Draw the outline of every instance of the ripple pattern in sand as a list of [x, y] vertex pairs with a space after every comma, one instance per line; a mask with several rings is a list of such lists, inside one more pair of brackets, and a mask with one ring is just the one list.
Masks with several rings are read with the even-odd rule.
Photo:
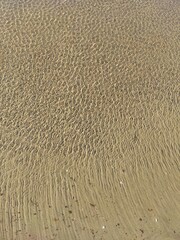
[[0, 55], [1, 136], [0, 143], [0, 235], [2, 240], [45, 240], [56, 239], [70, 240], [101, 239], [105, 240], [134, 239], [179, 239], [180, 205], [179, 182], [180, 134], [180, 70], [180, 4], [174, 0], [159, 1], [113, 0], [58, 1], [47, 0], [11, 1], [3, 0], [0, 4]]

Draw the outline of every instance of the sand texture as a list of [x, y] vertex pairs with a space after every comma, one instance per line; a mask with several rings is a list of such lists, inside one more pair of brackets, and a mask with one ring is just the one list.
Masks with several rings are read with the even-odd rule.
[[0, 0], [0, 240], [180, 240], [180, 0], [39, 0]]

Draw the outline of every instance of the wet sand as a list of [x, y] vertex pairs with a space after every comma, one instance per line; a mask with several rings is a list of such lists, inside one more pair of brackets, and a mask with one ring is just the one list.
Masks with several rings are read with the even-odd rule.
[[0, 5], [0, 91], [1, 100], [0, 111], [1, 132], [0, 149], [0, 240], [89, 240], [93, 239], [104, 240], [176, 240], [180, 239], [180, 116], [180, 2], [176, 0], [87, 0], [80, 1], [31, 0], [1, 0]]

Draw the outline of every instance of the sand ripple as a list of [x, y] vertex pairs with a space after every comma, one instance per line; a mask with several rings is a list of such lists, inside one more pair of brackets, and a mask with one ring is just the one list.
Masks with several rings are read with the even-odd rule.
[[180, 5], [178, 0], [127, 0], [86, 0], [82, 1], [34, 0], [1, 0], [0, 5], [0, 94], [1, 98], [0, 113], [1, 129], [0, 150], [0, 240], [53, 240], [120, 239], [175, 240], [180, 239], [180, 192], [179, 172], [180, 168], [180, 90]]

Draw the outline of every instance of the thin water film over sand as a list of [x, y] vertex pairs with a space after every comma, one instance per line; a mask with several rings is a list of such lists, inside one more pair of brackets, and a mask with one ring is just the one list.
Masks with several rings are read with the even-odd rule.
[[1, 93], [0, 118], [1, 123], [0, 170], [0, 240], [89, 240], [93, 239], [104, 240], [180, 240], [180, 162], [180, 2], [175, 0], [34, 0], [0, 0], [0, 89]]

